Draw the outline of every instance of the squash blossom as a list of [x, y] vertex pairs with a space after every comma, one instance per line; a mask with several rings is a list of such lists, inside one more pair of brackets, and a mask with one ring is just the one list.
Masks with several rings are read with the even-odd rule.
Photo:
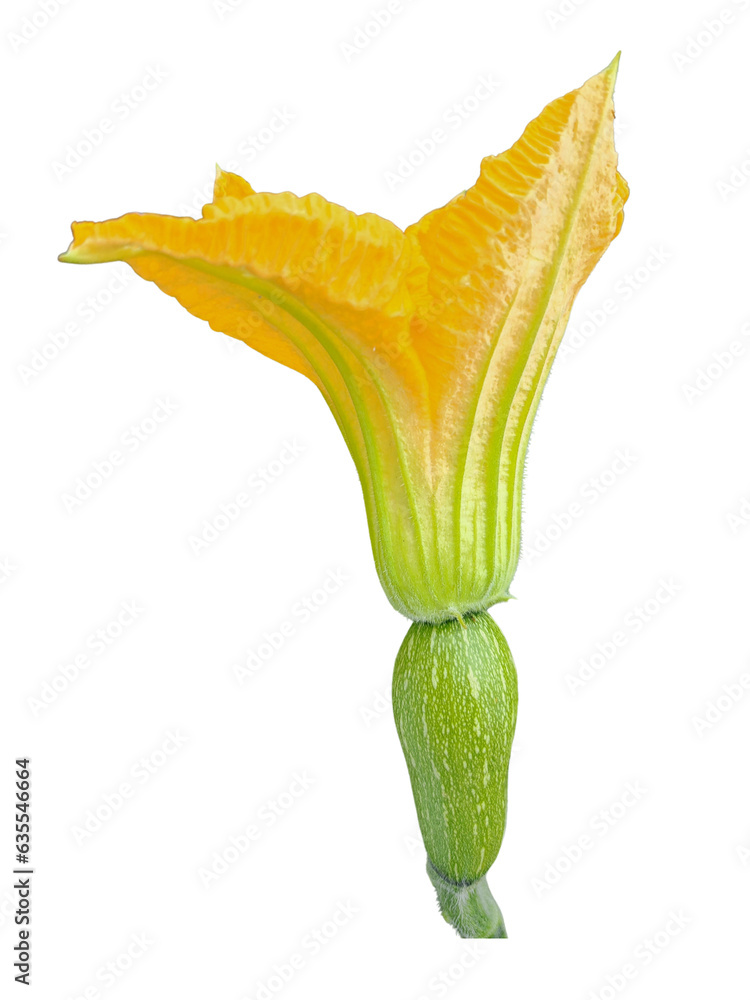
[[507, 600], [520, 552], [522, 474], [532, 422], [576, 294], [621, 226], [628, 187], [618, 173], [613, 138], [615, 60], [607, 69], [547, 106], [507, 152], [485, 158], [476, 184], [404, 230], [373, 214], [358, 215], [317, 195], [257, 193], [238, 175], [218, 170], [213, 199], [199, 219], [134, 213], [104, 222], [75, 222], [72, 245], [59, 259], [77, 264], [123, 261], [210, 325], [308, 377], [319, 387], [343, 435], [361, 479], [377, 573], [391, 604], [413, 622], [396, 659], [392, 702], [428, 857], [427, 866], [443, 915], [463, 937], [505, 937], [503, 918], [484, 878], [499, 851], [505, 828], [508, 765], [516, 718], [516, 672], [506, 641], [487, 609]]

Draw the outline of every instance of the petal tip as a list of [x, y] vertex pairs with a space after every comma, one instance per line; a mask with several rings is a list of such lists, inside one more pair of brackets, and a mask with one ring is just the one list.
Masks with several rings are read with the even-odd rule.
[[607, 93], [611, 96], [613, 92], [618, 73], [621, 51], [619, 51], [605, 68], [588, 79], [582, 86], [581, 90], [587, 90], [594, 88], [598, 89], [600, 83], [604, 83]]
[[230, 171], [224, 171], [217, 162], [213, 196], [215, 202], [221, 198], [229, 196], [242, 199], [255, 193], [251, 185], [242, 177]]
[[622, 54], [620, 49], [616, 54], [607, 67], [598, 74], [595, 78], [601, 78], [607, 81], [611, 95], [614, 88], [618, 73], [620, 60]]
[[73, 238], [66, 250], [58, 256], [58, 261], [65, 263], [82, 264], [96, 262], [87, 251], [86, 246], [87, 238], [93, 223], [72, 222], [71, 229]]
[[65, 263], [81, 263], [80, 257], [78, 249], [75, 245], [75, 240], [72, 241], [67, 250], [57, 256], [58, 261]]

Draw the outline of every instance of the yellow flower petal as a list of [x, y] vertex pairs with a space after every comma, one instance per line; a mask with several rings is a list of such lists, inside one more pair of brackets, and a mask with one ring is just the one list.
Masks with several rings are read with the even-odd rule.
[[[621, 227], [628, 188], [615, 166], [612, 96], [619, 58], [580, 88], [549, 104], [507, 152], [484, 159], [479, 179], [473, 187], [406, 230], [418, 244], [429, 267], [429, 301], [412, 324], [413, 340], [428, 377], [433, 408], [433, 455], [440, 455], [444, 466], [435, 485], [441, 510], [452, 509], [454, 558], [462, 568], [465, 587], [480, 589], [487, 577], [487, 564], [506, 567], [506, 585], [510, 583], [519, 556], [521, 482], [529, 433], [542, 390], [578, 290]], [[449, 551], [442, 552], [442, 561], [451, 560]], [[484, 599], [497, 600], [497, 590]]]
[[356, 215], [318, 195], [258, 194], [239, 176], [218, 169], [213, 198], [200, 220], [133, 213], [106, 222], [73, 224], [74, 241], [62, 260], [78, 263], [123, 260], [209, 324], [309, 377], [321, 388], [353, 455], [363, 486], [373, 549], [381, 581], [394, 606], [412, 618], [436, 621], [487, 607], [507, 598], [520, 547], [520, 483], [531, 420], [576, 292], [621, 225], [626, 186], [617, 173], [612, 131], [614, 64], [579, 89], [551, 104], [506, 154], [485, 159], [477, 185], [405, 231], [373, 214]]
[[372, 214], [358, 216], [314, 193], [301, 199], [289, 193], [224, 195], [238, 185], [220, 178], [220, 195], [209, 217], [199, 220], [133, 213], [103, 223], [74, 223], [72, 245], [60, 259], [74, 264], [123, 260], [217, 330], [243, 340], [250, 346], [311, 378], [323, 392], [345, 437], [361, 477], [378, 565], [390, 588], [409, 589], [388, 553], [401, 544], [407, 576], [416, 563], [426, 573], [412, 478], [420, 479], [419, 492], [425, 494], [424, 467], [418, 458], [406, 466], [405, 440], [421, 455], [428, 453], [427, 384], [410, 340], [409, 323], [415, 309], [413, 294], [422, 294], [425, 270], [418, 249], [395, 225]]

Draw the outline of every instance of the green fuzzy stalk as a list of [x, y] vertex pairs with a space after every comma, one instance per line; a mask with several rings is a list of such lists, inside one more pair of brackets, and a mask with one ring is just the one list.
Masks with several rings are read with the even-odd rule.
[[423, 622], [413, 623], [399, 651], [393, 677], [393, 705], [396, 724], [409, 771], [420, 827], [428, 855], [427, 872], [435, 887], [442, 914], [464, 938], [506, 937], [502, 916], [484, 877], [496, 858], [503, 839], [506, 820], [508, 767], [517, 714], [517, 679], [512, 657], [502, 632], [485, 611], [435, 625]]

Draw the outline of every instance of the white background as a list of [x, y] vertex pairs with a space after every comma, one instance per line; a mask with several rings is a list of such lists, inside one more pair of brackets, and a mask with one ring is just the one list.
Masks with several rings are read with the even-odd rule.
[[[502, 2], [405, 0], [388, 25], [355, 55], [343, 47], [384, 3], [234, 1], [224, 12], [207, 0], [68, 0], [45, 22], [32, 0], [11, 0], [2, 11], [2, 296], [0, 605], [3, 657], [0, 991], [23, 992], [12, 980], [12, 769], [18, 754], [33, 758], [34, 984], [26, 994], [48, 1000], [79, 998], [434, 997], [746, 997], [750, 820], [747, 792], [749, 694], [697, 722], [746, 671], [750, 500], [750, 363], [747, 242], [750, 157], [750, 5], [715, 2]], [[408, 624], [391, 609], [375, 577], [356, 472], [323, 400], [305, 379], [214, 332], [139, 278], [108, 287], [124, 265], [78, 268], [57, 263], [74, 219], [108, 219], [130, 210], [194, 215], [209, 196], [215, 161], [245, 174], [257, 190], [318, 192], [358, 212], [372, 210], [404, 226], [475, 182], [482, 155], [503, 151], [545, 104], [603, 68], [620, 47], [624, 51], [616, 93], [621, 170], [632, 187], [624, 229], [581, 292], [536, 422], [525, 481], [525, 559], [514, 581], [516, 601], [494, 610], [518, 663], [520, 706], [506, 839], [489, 879], [509, 926], [508, 942], [463, 943], [440, 918], [428, 880], [407, 775], [387, 701], [392, 663]], [[287, 441], [304, 450], [214, 543], [195, 555], [188, 539], [279, 455]], [[413, 175], [394, 189], [385, 175], [489, 74], [499, 85]], [[160, 398], [177, 408], [85, 502], [68, 512], [62, 498], [149, 415]], [[42, 710], [32, 702], [129, 600], [141, 609], [134, 622]], [[232, 671], [288, 620], [295, 631], [243, 685]], [[260, 837], [208, 888], [199, 874], [250, 825]], [[116, 124], [99, 145], [66, 172], [54, 166], [106, 116]], [[573, 695], [569, 679], [619, 630], [626, 641]], [[334, 571], [347, 578], [307, 622], [293, 610]], [[94, 834], [80, 836], [83, 823], [125, 782], [134, 792]], [[79, 332], [32, 376], [31, 361], [72, 321]], [[628, 470], [605, 476], [620, 449], [632, 457]], [[297, 798], [287, 792], [297, 773], [313, 783]], [[111, 983], [100, 970], [117, 960], [128, 968]], [[184, 740], [171, 756], [159, 750], [171, 731]], [[261, 132], [280, 110], [288, 121], [281, 132]], [[291, 805], [270, 825], [268, 800]], [[730, 367], [714, 367], [692, 394], [716, 351]], [[132, 947], [133, 935], [147, 935], [145, 954]]]

